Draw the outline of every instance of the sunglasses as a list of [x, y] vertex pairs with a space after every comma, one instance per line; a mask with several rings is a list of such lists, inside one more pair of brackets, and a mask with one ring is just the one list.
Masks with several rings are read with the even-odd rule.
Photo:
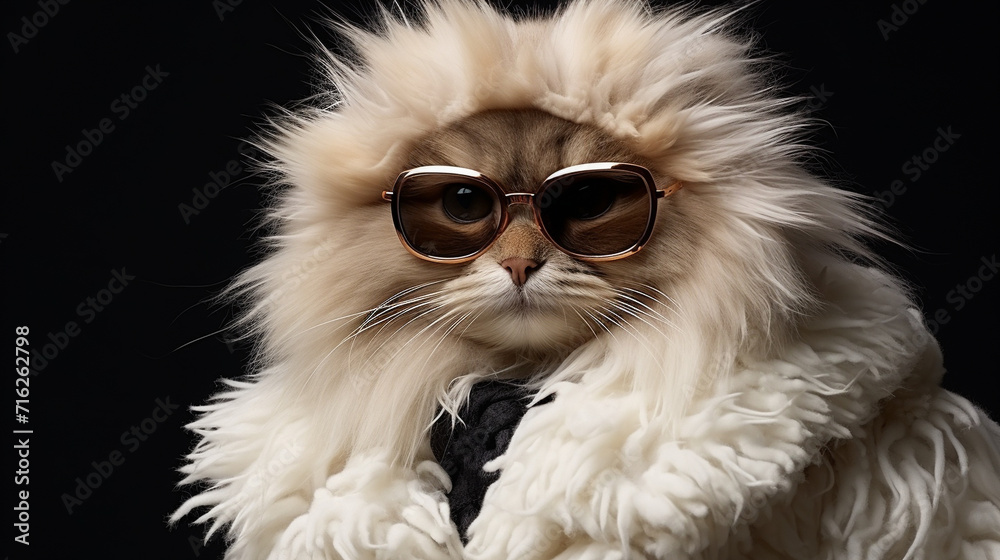
[[423, 166], [402, 172], [397, 178], [391, 191], [383, 191], [382, 199], [391, 203], [392, 218], [401, 242], [415, 256], [437, 263], [462, 263], [475, 259], [489, 249], [510, 224], [510, 205], [520, 204], [531, 207], [535, 223], [546, 239], [566, 254], [583, 261], [610, 261], [633, 255], [648, 242], [654, 226], [658, 199], [671, 195], [682, 188], [680, 180], [663, 189], [657, 189], [650, 171], [640, 165], [608, 162], [575, 165], [553, 173], [541, 185], [536, 193], [507, 193], [493, 180], [474, 170], [448, 166]]

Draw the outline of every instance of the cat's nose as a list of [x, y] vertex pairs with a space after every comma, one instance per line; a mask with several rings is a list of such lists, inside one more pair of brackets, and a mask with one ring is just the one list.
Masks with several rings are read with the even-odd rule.
[[530, 273], [538, 269], [541, 265], [536, 261], [531, 259], [519, 257], [511, 257], [500, 262], [500, 266], [508, 271], [514, 284], [519, 287], [525, 284]]

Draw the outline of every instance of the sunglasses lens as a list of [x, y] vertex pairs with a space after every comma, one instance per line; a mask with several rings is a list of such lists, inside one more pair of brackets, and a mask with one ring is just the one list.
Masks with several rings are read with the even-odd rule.
[[641, 175], [623, 170], [603, 170], [572, 174], [556, 179], [546, 187], [537, 200], [546, 232], [555, 243], [569, 252], [587, 256], [610, 256], [630, 250], [643, 239], [652, 217], [653, 199], [646, 181]]
[[461, 258], [475, 254], [493, 240], [501, 220], [500, 204], [494, 191], [485, 185], [467, 177], [438, 173], [423, 173], [405, 178], [397, 189], [399, 226], [405, 239], [414, 250], [434, 258]]

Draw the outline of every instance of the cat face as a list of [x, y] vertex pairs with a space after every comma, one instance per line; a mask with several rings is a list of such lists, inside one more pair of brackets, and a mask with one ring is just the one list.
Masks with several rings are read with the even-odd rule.
[[[656, 364], [646, 369], [661, 372], [672, 359], [685, 387], [704, 371], [725, 371], [734, 360], [759, 355], [785, 340], [815, 303], [802, 254], [843, 250], [865, 255], [855, 237], [872, 230], [850, 201], [797, 166], [801, 121], [764, 93], [744, 46], [715, 31], [723, 19], [672, 20], [661, 28], [633, 26], [644, 15], [617, 4], [581, 3], [558, 18], [583, 22], [588, 41], [581, 42], [556, 24], [519, 34], [458, 3], [431, 17], [430, 27], [449, 29], [446, 42], [425, 44], [425, 31], [400, 25], [392, 39], [359, 34], [355, 38], [367, 66], [355, 71], [333, 60], [329, 69], [337, 87], [328, 107], [289, 117], [265, 143], [274, 164], [269, 168], [285, 187], [270, 217], [277, 230], [274, 253], [242, 277], [238, 285], [257, 303], [246, 319], [263, 333], [262, 354], [270, 360], [294, 359], [308, 378], [302, 384], [348, 372], [356, 378], [377, 379], [396, 357], [428, 353], [412, 376], [438, 377], [444, 355], [454, 362], [442, 378], [500, 369], [526, 355], [559, 365], [571, 351], [616, 347], [622, 355], [644, 355]], [[681, 179], [686, 188], [658, 202], [652, 238], [637, 254], [616, 261], [586, 262], [557, 250], [536, 227], [525, 205], [510, 206], [511, 224], [488, 250], [462, 265], [428, 262], [411, 254], [395, 234], [391, 208], [379, 197], [403, 171], [430, 165], [458, 166], [485, 174], [507, 192], [535, 193], [546, 177], [571, 165], [611, 161], [640, 164], [651, 172], [659, 189]], [[550, 50], [550, 41], [573, 46], [568, 52]], [[603, 30], [619, 28], [635, 32], [604, 35]], [[497, 56], [493, 48], [512, 49], [509, 56]]]
[[[669, 301], [654, 285], [662, 285], [664, 272], [680, 273], [682, 267], [662, 264], [662, 260], [676, 260], [699, 227], [672, 199], [658, 200], [658, 221], [649, 244], [635, 255], [615, 261], [589, 262], [567, 255], [542, 235], [528, 205], [511, 205], [510, 223], [490, 248], [472, 261], [464, 264], [412, 263], [424, 271], [422, 282], [435, 282], [433, 299], [442, 313], [460, 320], [448, 324], [455, 334], [492, 348], [542, 354], [577, 345], [602, 331], [640, 321], [667, 329]], [[408, 169], [435, 164], [474, 169], [498, 183], [506, 192], [535, 193], [549, 174], [569, 166], [597, 162], [635, 163], [652, 169], [657, 187], [668, 185], [673, 179], [657, 171], [622, 142], [593, 127], [572, 123], [537, 110], [494, 110], [476, 114], [419, 139], [406, 162]], [[614, 228], [604, 233], [614, 235]], [[601, 235], [600, 231], [584, 235]]]

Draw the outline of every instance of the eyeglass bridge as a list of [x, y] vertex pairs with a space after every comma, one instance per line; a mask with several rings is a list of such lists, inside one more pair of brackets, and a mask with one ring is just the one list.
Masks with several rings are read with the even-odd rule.
[[531, 205], [534, 194], [532, 193], [505, 193], [505, 196], [508, 206], [515, 204]]

